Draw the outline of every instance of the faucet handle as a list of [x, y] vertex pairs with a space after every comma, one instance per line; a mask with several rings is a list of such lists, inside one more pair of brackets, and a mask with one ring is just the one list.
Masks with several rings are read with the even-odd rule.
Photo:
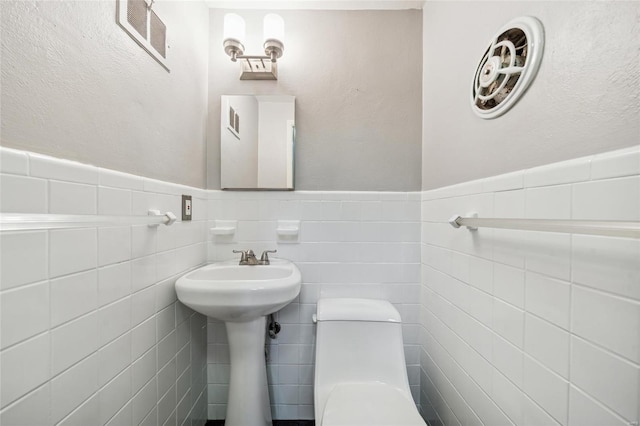
[[251, 250], [232, 250], [233, 253], [241, 253], [241, 257], [240, 262], [247, 262], [248, 252], [251, 252]]
[[260, 260], [262, 264], [270, 264], [268, 253], [275, 253], [278, 251], [276, 250], [266, 250], [262, 252], [262, 254]]

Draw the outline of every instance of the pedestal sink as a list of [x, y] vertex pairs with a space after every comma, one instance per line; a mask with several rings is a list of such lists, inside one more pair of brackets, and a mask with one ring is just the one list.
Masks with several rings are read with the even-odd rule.
[[238, 265], [236, 260], [210, 264], [186, 274], [175, 282], [178, 300], [198, 312], [225, 322], [229, 344], [231, 369], [225, 426], [264, 426], [272, 424], [264, 353], [266, 316], [281, 309], [295, 299], [300, 292], [301, 274], [297, 267], [288, 260], [272, 258], [270, 265]]

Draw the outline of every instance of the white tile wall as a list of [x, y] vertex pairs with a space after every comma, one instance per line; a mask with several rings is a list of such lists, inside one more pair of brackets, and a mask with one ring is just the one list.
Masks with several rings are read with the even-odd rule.
[[177, 277], [186, 271], [206, 262], [206, 191], [166, 183], [35, 154], [0, 147], [1, 212], [13, 213], [90, 214], [126, 216], [145, 215], [150, 208], [179, 213], [181, 193], [194, 196], [194, 220], [190, 223], [177, 222], [171, 227], [150, 228], [145, 225], [16, 232], [2, 232], [0, 238], [0, 425], [117, 425], [144, 424], [203, 425], [207, 415], [206, 376], [206, 318], [177, 303], [173, 286]]
[[[563, 218], [601, 220], [640, 220], [640, 150], [640, 146], [532, 169], [422, 193], [422, 284], [420, 336], [421, 346], [421, 408], [426, 419], [445, 424], [600, 425], [637, 424], [640, 420], [640, 241], [631, 239], [484, 229], [474, 232], [450, 228], [445, 223], [453, 215], [477, 210], [481, 217]], [[489, 297], [494, 303], [478, 303], [478, 294]]]
[[[0, 149], [1, 212], [146, 215], [149, 208], [179, 212], [181, 193], [193, 194], [194, 222], [152, 229], [143, 225], [4, 233], [0, 234], [0, 392], [0, 423], [81, 425], [94, 424], [202, 424], [204, 419], [224, 419], [229, 375], [229, 357], [224, 324], [199, 316], [175, 300], [175, 277], [204, 262], [233, 258], [232, 249], [278, 249], [278, 256], [294, 260], [303, 273], [301, 296], [276, 315], [283, 326], [277, 340], [269, 342], [269, 376], [273, 416], [277, 419], [313, 419], [313, 374], [315, 326], [310, 322], [318, 297], [350, 296], [388, 299], [402, 314], [408, 376], [417, 403], [425, 418], [449, 425], [496, 424], [632, 424], [640, 418], [640, 242], [629, 239], [485, 229], [472, 233], [447, 226], [449, 216], [475, 211], [485, 217], [508, 217], [640, 220], [640, 146], [415, 194], [375, 192], [232, 192], [200, 190], [9, 149]], [[291, 239], [276, 234], [278, 220], [300, 220], [300, 235]], [[237, 220], [237, 231], [231, 236], [210, 235], [216, 220]]]
[[[419, 394], [419, 343], [418, 339], [420, 260], [420, 193], [356, 192], [235, 192], [211, 191], [209, 203], [210, 227], [215, 227], [215, 220], [237, 220], [237, 231], [231, 236], [212, 235], [209, 245], [209, 261], [235, 258], [234, 249], [253, 249], [259, 257], [262, 250], [277, 249], [276, 255], [294, 261], [302, 271], [303, 283], [300, 296], [276, 315], [283, 328], [277, 339], [268, 342], [269, 357], [268, 372], [273, 417], [277, 419], [313, 419], [313, 366], [315, 355], [315, 327], [311, 319], [319, 297], [367, 297], [390, 300], [402, 315], [406, 358], [410, 383], [417, 403]], [[225, 415], [229, 372], [229, 357], [224, 324], [210, 320], [208, 326], [208, 359], [209, 419], [223, 419]], [[288, 239], [276, 236], [278, 220], [300, 220], [300, 232], [297, 238]]]

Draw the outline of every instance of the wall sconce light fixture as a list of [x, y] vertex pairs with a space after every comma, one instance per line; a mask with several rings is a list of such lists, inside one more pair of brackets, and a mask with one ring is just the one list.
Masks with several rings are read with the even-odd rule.
[[277, 59], [282, 56], [284, 48], [284, 21], [279, 15], [271, 13], [266, 15], [263, 23], [264, 49], [265, 55], [244, 55], [245, 22], [241, 16], [233, 13], [227, 13], [224, 18], [224, 38], [223, 45], [226, 54], [230, 56], [231, 61], [235, 62], [240, 58], [241, 70], [240, 80], [277, 80]]

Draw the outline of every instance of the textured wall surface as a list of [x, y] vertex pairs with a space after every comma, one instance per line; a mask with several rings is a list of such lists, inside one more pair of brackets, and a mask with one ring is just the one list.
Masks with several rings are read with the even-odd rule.
[[199, 187], [205, 186], [205, 140], [207, 101], [206, 95], [207, 85], [208, 10], [202, 2], [158, 1], [154, 7], [167, 26], [169, 45], [168, 53], [170, 74], [163, 68], [116, 24], [116, 0], [110, 1], [4, 1], [0, 2], [2, 59], [1, 68], [2, 145], [42, 153], [148, 177]]
[[[640, 136], [640, 2], [483, 2], [426, 2], [423, 12], [424, 43], [423, 176], [423, 190], [611, 150], [637, 144]], [[523, 15], [531, 15], [540, 19], [545, 29], [546, 45], [538, 75], [525, 94], [512, 109], [502, 116], [492, 120], [479, 119], [469, 107], [472, 77], [490, 39], [498, 29], [512, 19]]]
[[422, 207], [423, 229], [421, 315], [421, 405], [425, 417], [436, 424], [455, 425], [635, 425], [640, 419], [640, 241], [636, 239], [557, 233], [520, 231], [484, 228], [473, 231], [452, 228], [446, 221], [452, 216], [474, 211], [481, 217], [555, 219], [640, 221], [640, 146], [624, 149], [424, 192]]
[[[295, 189], [312, 190], [372, 190], [415, 191], [421, 189], [421, 84], [422, 20], [420, 10], [387, 11], [279, 11], [285, 22], [285, 55], [278, 61], [279, 81], [239, 81], [239, 64], [231, 62], [222, 49], [222, 33], [224, 10], [212, 10], [210, 14], [209, 123], [207, 150], [208, 172], [208, 189], [220, 188], [219, 164], [220, 144], [220, 95], [228, 94], [292, 95], [296, 98]], [[262, 20], [266, 12], [241, 10], [247, 26], [246, 54], [261, 54]]]
[[177, 277], [206, 261], [205, 229], [207, 213], [204, 191], [36, 154], [2, 148], [0, 154], [1, 212], [6, 213], [112, 215], [123, 217], [147, 216], [147, 209], [179, 212], [182, 193], [192, 194], [194, 216], [191, 222], [176, 222], [172, 226], [120, 225], [81, 228], [4, 232], [0, 236], [0, 423], [4, 425], [159, 425], [202, 426], [206, 419], [206, 318], [177, 302], [174, 286]]

